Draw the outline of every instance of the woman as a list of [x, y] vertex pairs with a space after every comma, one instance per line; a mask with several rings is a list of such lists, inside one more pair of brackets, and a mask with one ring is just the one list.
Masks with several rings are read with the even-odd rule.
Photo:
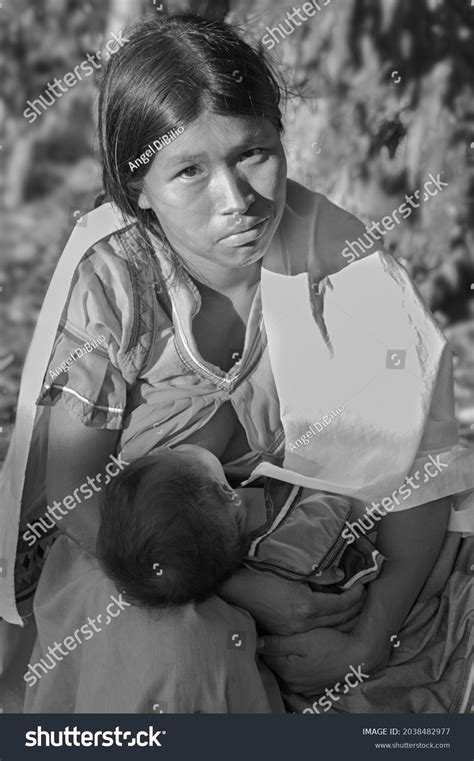
[[[260, 462], [282, 463], [285, 436], [262, 312], [260, 280], [264, 255], [271, 269], [292, 275], [304, 272], [309, 257], [311, 277], [317, 281], [344, 268], [343, 243], [360, 235], [364, 226], [322, 197], [286, 180], [286, 163], [281, 141], [280, 93], [275, 78], [262, 59], [225, 25], [188, 17], [143, 21], [111, 59], [103, 83], [100, 104], [100, 143], [107, 203], [90, 213], [74, 232], [53, 279], [24, 372], [25, 379], [37, 375], [20, 394], [18, 423], [3, 475], [10, 505], [17, 505], [29, 448], [18, 561], [29, 569], [16, 587], [24, 599], [34, 586], [31, 554], [40, 566], [46, 545], [48, 550], [35, 598], [36, 643], [30, 655], [34, 630], [31, 617], [20, 654], [17, 634], [3, 624], [12, 655], [4, 683], [13, 682], [14, 666], [29, 672], [25, 711], [94, 711], [263, 712], [284, 710], [273, 673], [255, 658], [256, 622], [263, 631], [280, 636], [276, 646], [287, 649], [292, 635], [305, 637], [302, 655], [304, 678], [272, 650], [269, 662], [293, 690], [311, 694], [343, 674], [353, 656], [363, 660], [371, 672], [386, 664], [391, 645], [368, 634], [381, 595], [391, 599], [390, 625], [398, 630], [423, 585], [443, 543], [450, 504], [443, 498], [398, 517], [397, 531], [417, 531], [429, 511], [429, 538], [414, 567], [394, 593], [392, 577], [364, 605], [360, 586], [339, 596], [311, 593], [308, 587], [263, 576], [259, 587], [241, 571], [227, 583], [221, 597], [161, 616], [124, 605], [97, 565], [94, 554], [101, 486], [129, 462], [159, 444], [172, 447], [184, 442], [204, 445], [220, 458], [230, 479], [241, 480]], [[19, 621], [12, 604], [13, 576], [6, 578], [2, 616], [13, 624]], [[453, 426], [447, 423], [437, 449], [454, 446]], [[30, 400], [38, 390], [37, 413], [30, 447], [33, 418]], [[10, 508], [8, 521], [10, 548], [17, 524]], [[439, 497], [467, 488], [462, 479]], [[57, 288], [72, 280], [65, 303]], [[324, 332], [324, 319], [315, 299], [312, 306]], [[56, 523], [61, 534], [52, 545]]]

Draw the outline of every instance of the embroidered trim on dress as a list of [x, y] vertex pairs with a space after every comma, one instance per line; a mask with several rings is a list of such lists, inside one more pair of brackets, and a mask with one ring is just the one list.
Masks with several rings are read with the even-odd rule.
[[124, 413], [124, 407], [111, 407], [99, 405], [82, 396], [78, 392], [71, 388], [67, 386], [62, 386], [55, 384], [45, 385], [44, 388], [47, 391], [54, 388], [58, 389], [62, 392], [66, 391], [72, 394], [85, 403], [89, 405], [95, 409], [107, 412]]

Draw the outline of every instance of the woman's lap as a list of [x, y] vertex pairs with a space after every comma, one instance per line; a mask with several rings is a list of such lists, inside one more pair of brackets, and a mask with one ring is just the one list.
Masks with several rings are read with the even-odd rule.
[[[42, 573], [34, 604], [38, 636], [30, 661], [35, 667], [36, 683], [27, 689], [25, 712], [162, 712], [204, 713], [267, 712], [283, 709], [274, 677], [265, 674], [264, 680], [271, 695], [266, 692], [256, 660], [256, 633], [254, 621], [248, 613], [229, 605], [216, 596], [198, 605], [189, 605], [176, 610], [160, 612], [126, 605], [110, 580], [102, 573], [95, 559], [65, 537], [60, 537], [51, 550]], [[42, 658], [49, 669], [39, 664]]]
[[[227, 712], [265, 712], [283, 710], [277, 685], [270, 672], [265, 672], [255, 658], [256, 633], [253, 620], [247, 613], [215, 597], [202, 604], [160, 614], [134, 607], [119, 607], [120, 595], [98, 567], [96, 560], [62, 536], [52, 549], [45, 565], [35, 599], [38, 639], [29, 663], [36, 664], [47, 654], [48, 648], [76, 635], [84, 641], [55, 664], [51, 671], [36, 669], [41, 676], [34, 686], [27, 688], [26, 712]], [[455, 561], [455, 547], [447, 548], [430, 577], [430, 582], [400, 635], [401, 645], [395, 652], [388, 668], [334, 708], [350, 712], [390, 710], [411, 710], [415, 712], [462, 710], [462, 675], [467, 667], [466, 647], [472, 622], [472, 539], [463, 541]], [[301, 710], [313, 701], [286, 695], [290, 710]], [[98, 630], [87, 640], [82, 635], [81, 628], [93, 619]], [[23, 653], [21, 672], [15, 675], [21, 684], [26, 661]], [[382, 696], [395, 698], [400, 685], [400, 703], [384, 700]], [[113, 610], [108, 625], [106, 608], [112, 601]], [[10, 626], [26, 639], [29, 633]]]

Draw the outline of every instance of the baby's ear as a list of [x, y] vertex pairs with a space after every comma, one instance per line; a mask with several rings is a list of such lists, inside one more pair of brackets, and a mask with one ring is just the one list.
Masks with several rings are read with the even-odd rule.
[[238, 496], [236, 493], [228, 483], [224, 481], [225, 482], [214, 482], [213, 486], [219, 499], [224, 501], [226, 503], [231, 503], [235, 501]]

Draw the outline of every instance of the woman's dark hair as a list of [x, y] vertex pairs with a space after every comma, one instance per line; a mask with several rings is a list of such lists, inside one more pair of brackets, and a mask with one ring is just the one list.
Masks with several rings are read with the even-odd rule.
[[101, 507], [101, 522], [97, 543], [97, 556], [104, 571], [115, 583], [127, 599], [136, 604], [156, 608], [177, 606], [206, 599], [237, 569], [246, 553], [248, 541], [235, 520], [229, 519], [228, 501], [217, 483], [206, 477], [192, 467], [177, 465], [167, 476], [151, 457], [144, 457], [132, 463], [110, 482], [103, 497]]
[[242, 39], [232, 27], [222, 22], [189, 15], [146, 18], [124, 33], [125, 44], [110, 57], [102, 83], [99, 104], [99, 137], [105, 199], [114, 202], [122, 213], [138, 218], [140, 233], [152, 232], [167, 247], [166, 240], [153, 211], [138, 208], [138, 200], [149, 164], [131, 170], [128, 163], [138, 158], [151, 143], [179, 126], [186, 127], [206, 109], [222, 115], [251, 115], [270, 119], [280, 133], [283, 129], [280, 110], [281, 90], [276, 76], [263, 56]]

